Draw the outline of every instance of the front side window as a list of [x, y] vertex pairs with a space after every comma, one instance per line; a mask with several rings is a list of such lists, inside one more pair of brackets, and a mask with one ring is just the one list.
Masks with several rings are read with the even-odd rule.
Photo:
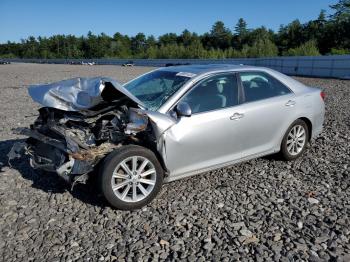
[[204, 80], [192, 88], [181, 100], [183, 102], [187, 102], [190, 106], [193, 113], [198, 113], [230, 107], [238, 104], [238, 88], [237, 79], [235, 74], [221, 74], [209, 78]]
[[250, 102], [264, 99], [268, 98], [287, 94], [292, 92], [288, 88], [276, 79], [269, 75], [265, 73], [261, 72], [241, 72], [240, 75], [244, 91], [245, 97], [245, 102]]
[[138, 78], [124, 85], [125, 88], [142, 102], [144, 103], [147, 109], [155, 111], [159, 109], [169, 98], [187, 82], [190, 78], [178, 72], [174, 72], [158, 70], [159, 71], [154, 71]]

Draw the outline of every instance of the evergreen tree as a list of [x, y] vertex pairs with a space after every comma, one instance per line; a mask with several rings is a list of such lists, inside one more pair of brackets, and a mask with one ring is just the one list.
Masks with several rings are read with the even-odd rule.
[[242, 18], [239, 18], [239, 19], [235, 27], [235, 34], [241, 37], [244, 37], [248, 32], [247, 25], [246, 21]]
[[331, 18], [340, 21], [345, 21], [350, 19], [350, 0], [338, 0], [340, 1], [336, 4], [329, 6], [335, 11], [333, 15], [331, 15]]
[[232, 46], [237, 49], [242, 49], [243, 45], [247, 44], [247, 37], [249, 33], [249, 30], [247, 29], [247, 25], [246, 21], [242, 18], [240, 18], [237, 23], [235, 27], [235, 33], [232, 39]]
[[223, 49], [229, 48], [232, 36], [232, 35], [231, 31], [227, 28], [225, 26], [223, 22], [221, 21], [217, 21], [212, 27], [211, 31], [210, 32], [210, 37], [211, 47]]
[[141, 32], [131, 37], [117, 32], [112, 37], [106, 34], [94, 35], [90, 30], [86, 36], [62, 35], [55, 35], [48, 37], [36, 37], [30, 36], [17, 43], [9, 41], [0, 45], [0, 58], [68, 58], [174, 58], [220, 58], [243, 57], [258, 57], [282, 55], [308, 55], [331, 54], [350, 54], [350, 0], [340, 0], [335, 4], [330, 6], [332, 14], [328, 15], [322, 9], [317, 18], [303, 24], [299, 20], [295, 20], [287, 25], [282, 25], [277, 33], [264, 27], [253, 29], [248, 29], [246, 21], [241, 17], [234, 28], [234, 34], [229, 30], [222, 21], [215, 22], [210, 31], [201, 35], [185, 30], [179, 35], [172, 33], [161, 35], [157, 39], [153, 36], [147, 36]]

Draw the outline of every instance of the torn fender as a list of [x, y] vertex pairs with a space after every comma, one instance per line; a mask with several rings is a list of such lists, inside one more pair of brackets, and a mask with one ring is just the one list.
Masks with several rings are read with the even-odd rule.
[[145, 113], [151, 121], [152, 127], [155, 135], [157, 139], [158, 140], [162, 134], [175, 124], [177, 123], [177, 120], [172, 117], [168, 115], [153, 111], [145, 111]]
[[126, 132], [129, 133], [136, 133], [142, 131], [146, 129], [149, 121], [151, 123], [154, 135], [157, 140], [159, 139], [162, 134], [177, 122], [177, 120], [170, 116], [165, 114], [154, 111], [145, 110], [141, 109], [131, 108], [129, 110], [129, 119], [130, 123], [127, 125]]
[[151, 122], [153, 131], [156, 138], [157, 150], [162, 157], [163, 159], [163, 163], [165, 164], [165, 168], [168, 169], [167, 164], [167, 150], [165, 141], [166, 141], [167, 132], [171, 127], [177, 123], [177, 120], [172, 117], [168, 115], [157, 112], [149, 111], [146, 112], [146, 113]]

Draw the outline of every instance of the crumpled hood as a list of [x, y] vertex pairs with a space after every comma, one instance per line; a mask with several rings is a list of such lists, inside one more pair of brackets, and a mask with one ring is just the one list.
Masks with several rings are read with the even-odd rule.
[[79, 77], [52, 83], [35, 85], [30, 86], [28, 90], [29, 94], [35, 102], [39, 103], [44, 106], [55, 108], [66, 111], [78, 111], [88, 109], [93, 107], [104, 101], [108, 101], [115, 100], [120, 98], [127, 97], [142, 108], [146, 108], [142, 102], [115, 80], [111, 78], [105, 77], [83, 78]]

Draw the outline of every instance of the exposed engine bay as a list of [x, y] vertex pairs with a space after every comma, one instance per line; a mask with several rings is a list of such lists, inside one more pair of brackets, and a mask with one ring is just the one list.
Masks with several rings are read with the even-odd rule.
[[[137, 98], [131, 97], [123, 87], [105, 78], [79, 79], [68, 80], [46, 85], [34, 86], [29, 88], [29, 93], [34, 100], [44, 105], [39, 111], [39, 116], [29, 128], [16, 128], [15, 133], [30, 137], [24, 143], [16, 144], [9, 153], [9, 160], [19, 156], [23, 152], [30, 156], [30, 163], [32, 167], [56, 173], [69, 183], [85, 182], [87, 175], [107, 154], [120, 147], [127, 144], [135, 144], [144, 146], [155, 152], [157, 151], [157, 138], [176, 121], [172, 118], [156, 112], [148, 111], [139, 104]], [[162, 123], [159, 127], [152, 119]]]

